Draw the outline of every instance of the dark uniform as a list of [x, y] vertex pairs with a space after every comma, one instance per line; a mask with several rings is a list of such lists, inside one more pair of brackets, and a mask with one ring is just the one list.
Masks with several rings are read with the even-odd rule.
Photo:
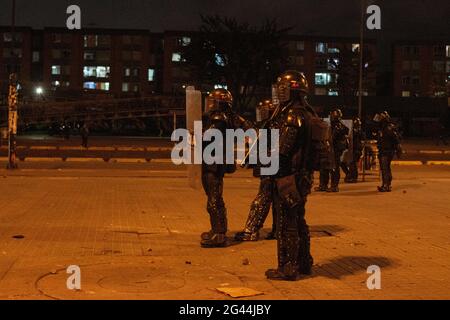
[[374, 121], [379, 124], [377, 135], [377, 143], [379, 154], [380, 167], [382, 175], [382, 186], [378, 187], [379, 192], [391, 192], [392, 188], [391, 187], [392, 179], [391, 162], [396, 154], [400, 159], [402, 152], [400, 141], [400, 135], [396, 125], [392, 122], [388, 112], [385, 111], [375, 116]]
[[277, 83], [280, 106], [277, 119], [278, 127], [280, 131], [279, 148], [280, 167], [278, 172], [274, 179], [276, 186], [273, 193], [273, 202], [277, 212], [278, 268], [268, 270], [266, 274], [267, 278], [273, 280], [298, 280], [301, 274], [308, 275], [312, 273], [313, 260], [310, 254], [310, 237], [309, 228], [305, 219], [305, 207], [307, 196], [310, 192], [313, 180], [313, 170], [307, 169], [307, 162], [309, 154], [309, 142], [311, 138], [308, 129], [311, 117], [316, 114], [307, 103], [305, 98], [308, 91], [308, 85], [304, 75], [296, 71], [287, 71], [279, 77]]
[[[339, 190], [341, 159], [343, 153], [348, 147], [348, 138], [349, 130], [342, 122], [342, 112], [339, 108], [330, 113], [331, 129], [332, 135], [332, 139], [333, 165], [333, 169], [324, 168], [320, 170], [320, 184], [316, 191], [325, 192], [338, 192]], [[329, 189], [328, 187], [331, 176], [331, 186]]]
[[[266, 239], [270, 240], [275, 239], [276, 225], [276, 209], [272, 205], [272, 201], [275, 184], [272, 176], [261, 176], [260, 171], [260, 167], [256, 167], [254, 170], [254, 176], [260, 178], [260, 184], [257, 196], [253, 201], [250, 207], [249, 215], [243, 231], [236, 234], [235, 239], [239, 241], [255, 241], [259, 240], [259, 232], [263, 227], [272, 206], [272, 214], [273, 218], [272, 231], [267, 235]], [[263, 123], [264, 129], [271, 129], [276, 128], [276, 124], [275, 120], [271, 118], [275, 109], [271, 100], [266, 100], [259, 103], [258, 108], [261, 114], [265, 115], [260, 119], [260, 123]], [[269, 137], [267, 141], [271, 141]]]
[[357, 183], [358, 179], [358, 163], [361, 158], [363, 150], [363, 136], [361, 120], [357, 117], [353, 119], [352, 137], [351, 150], [350, 149], [351, 154], [351, 158], [346, 175], [345, 182], [350, 183]]
[[[223, 178], [226, 173], [233, 173], [236, 169], [236, 165], [218, 164], [212, 164], [210, 165], [203, 163], [202, 168], [202, 182], [203, 188], [207, 196], [207, 212], [209, 213], [211, 225], [211, 230], [201, 235], [202, 240], [200, 244], [204, 247], [222, 247], [227, 245], [226, 233], [227, 231], [227, 214], [225, 204], [223, 198]], [[235, 113], [232, 109], [232, 96], [230, 92], [224, 89], [216, 89], [208, 96], [209, 110], [204, 114], [203, 121], [203, 127], [205, 130], [212, 129], [216, 129], [221, 131], [224, 137], [227, 129], [250, 128], [252, 125]], [[226, 153], [226, 147], [234, 148], [234, 145], [228, 146], [224, 145], [224, 156]], [[204, 143], [203, 148], [208, 145]]]

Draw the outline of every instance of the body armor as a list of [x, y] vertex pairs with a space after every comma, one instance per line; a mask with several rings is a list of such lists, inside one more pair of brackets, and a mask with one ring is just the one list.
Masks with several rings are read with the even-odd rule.
[[[349, 144], [348, 139], [349, 129], [343, 124], [342, 120], [342, 112], [339, 108], [330, 113], [331, 128], [332, 136], [332, 144], [333, 162], [332, 169], [325, 168], [320, 170], [320, 186], [315, 190], [319, 191], [338, 192], [339, 190], [340, 175], [341, 163], [341, 158], [345, 150], [348, 149]], [[331, 178], [331, 188], [328, 187]]]
[[[305, 219], [305, 207], [307, 196], [311, 190], [313, 171], [307, 170], [308, 146], [311, 138], [308, 129], [310, 114], [315, 113], [305, 100], [305, 89], [307, 85], [303, 75], [295, 71], [289, 71], [279, 77], [277, 85], [280, 91], [286, 91], [285, 86], [289, 86], [288, 100], [284, 98], [280, 99], [282, 108], [277, 121], [280, 132], [279, 146], [280, 168], [277, 174], [273, 177], [275, 185], [273, 195], [273, 204], [277, 213], [277, 230], [278, 268], [268, 270], [265, 275], [271, 280], [298, 280], [301, 274], [311, 274], [313, 261], [310, 252], [310, 239], [309, 228]], [[286, 97], [286, 93], [280, 92], [279, 97]]]
[[348, 170], [346, 174], [345, 182], [350, 183], [356, 183], [358, 180], [358, 163], [361, 158], [363, 149], [363, 136], [361, 120], [358, 118], [353, 119], [352, 140], [350, 153], [352, 151], [351, 160], [348, 166]]
[[382, 175], [382, 186], [378, 187], [379, 192], [390, 192], [391, 190], [392, 179], [391, 162], [396, 154], [400, 159], [402, 152], [400, 141], [401, 139], [396, 125], [391, 120], [389, 115], [386, 111], [375, 116], [374, 120], [379, 126], [377, 134], [377, 142], [379, 153], [380, 168]]
[[[272, 177], [266, 176], [261, 176], [260, 171], [260, 166], [256, 166], [254, 169], [254, 176], [260, 178], [260, 183], [258, 192], [250, 207], [248, 218], [243, 231], [236, 234], [234, 238], [238, 241], [255, 241], [259, 240], [259, 232], [263, 227], [272, 206], [273, 221], [272, 230], [265, 239], [271, 240], [275, 238], [276, 215], [276, 211], [272, 204], [274, 181]], [[257, 105], [260, 112], [260, 118], [258, 122], [266, 124], [264, 129], [273, 129], [277, 128], [276, 119], [271, 119], [276, 108], [270, 100], [264, 100]]]
[[[203, 188], [207, 197], [207, 211], [210, 217], [211, 227], [210, 231], [202, 234], [201, 246], [206, 247], [222, 247], [227, 245], [226, 233], [227, 231], [227, 212], [223, 198], [223, 178], [226, 173], [233, 173], [236, 169], [236, 165], [218, 164], [212, 164], [210, 165], [203, 163], [202, 168], [202, 182]], [[232, 96], [226, 89], [217, 89], [212, 92], [208, 98], [209, 110], [203, 117], [203, 126], [205, 130], [212, 129], [220, 130], [225, 135], [226, 129], [249, 128], [253, 125], [232, 111], [231, 105], [232, 101]], [[226, 145], [224, 145], [224, 154], [226, 154]], [[208, 145], [204, 143], [203, 147]]]

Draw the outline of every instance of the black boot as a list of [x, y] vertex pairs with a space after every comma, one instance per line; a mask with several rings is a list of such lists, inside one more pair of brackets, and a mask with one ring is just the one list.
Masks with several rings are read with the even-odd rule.
[[225, 247], [229, 244], [228, 243], [227, 239], [226, 234], [213, 234], [211, 238], [207, 239], [203, 239], [201, 242], [201, 246], [204, 248], [218, 248]]
[[298, 271], [298, 266], [293, 266], [292, 264], [288, 263], [282, 269], [271, 269], [267, 270], [265, 274], [267, 278], [267, 279], [275, 281], [297, 281], [299, 280], [301, 276], [299, 272]]
[[326, 190], [326, 192], [331, 193], [335, 193], [339, 192], [339, 188], [337, 186], [333, 186], [329, 188]]
[[251, 232], [244, 231], [237, 233], [235, 236], [235, 240], [238, 241], [258, 241], [259, 239], [259, 232]]
[[316, 192], [326, 192], [328, 190], [327, 186], [321, 185], [317, 187], [314, 189]]

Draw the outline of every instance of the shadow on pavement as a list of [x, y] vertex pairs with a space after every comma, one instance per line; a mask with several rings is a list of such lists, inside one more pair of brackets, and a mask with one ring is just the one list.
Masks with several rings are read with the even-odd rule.
[[369, 266], [377, 266], [382, 269], [393, 265], [392, 261], [385, 257], [375, 256], [342, 256], [324, 262], [313, 267], [314, 271], [314, 277], [319, 277], [319, 276], [336, 279], [340, 279], [343, 277], [353, 275], [359, 273], [366, 273]]

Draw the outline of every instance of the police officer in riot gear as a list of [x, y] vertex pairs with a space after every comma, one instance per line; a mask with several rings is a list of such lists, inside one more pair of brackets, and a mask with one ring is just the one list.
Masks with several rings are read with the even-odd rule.
[[[258, 193], [251, 205], [249, 215], [243, 231], [236, 234], [235, 239], [239, 241], [255, 241], [259, 240], [259, 232], [262, 228], [272, 206], [272, 214], [273, 218], [272, 231], [267, 235], [266, 239], [269, 240], [275, 239], [276, 225], [276, 208], [272, 205], [272, 201], [275, 184], [272, 176], [261, 176], [260, 170], [260, 166], [256, 166], [253, 170], [254, 177], [260, 177], [260, 184]], [[264, 100], [258, 104], [257, 111], [257, 120], [260, 125], [264, 123], [264, 129], [271, 129], [276, 128], [276, 120], [271, 118], [276, 109], [271, 100]]]
[[278, 173], [274, 176], [275, 186], [273, 194], [273, 201], [276, 208], [277, 218], [278, 268], [265, 271], [267, 278], [273, 280], [298, 280], [301, 275], [311, 275], [313, 260], [310, 254], [310, 237], [309, 228], [305, 219], [305, 205], [312, 186], [313, 171], [308, 164], [310, 152], [311, 130], [309, 130], [312, 117], [317, 116], [311, 106], [307, 103], [306, 98], [309, 90], [307, 80], [302, 73], [295, 71], [287, 71], [278, 78], [277, 85], [278, 96], [280, 103], [277, 117], [278, 127], [280, 131], [279, 146], [279, 159], [280, 165]]
[[382, 174], [382, 186], [378, 187], [378, 192], [391, 192], [392, 188], [391, 187], [392, 179], [391, 162], [396, 154], [400, 159], [402, 152], [402, 148], [400, 142], [401, 138], [396, 125], [392, 121], [388, 111], [383, 112], [375, 115], [374, 122], [378, 125], [377, 136], [377, 143], [379, 154], [380, 167]]
[[353, 118], [352, 133], [352, 142], [350, 146], [351, 158], [350, 162], [348, 166], [348, 170], [346, 173], [345, 182], [350, 183], [357, 183], [358, 179], [358, 163], [361, 158], [363, 149], [363, 137], [362, 124], [361, 120], [357, 117]]
[[[348, 139], [349, 129], [343, 124], [342, 119], [343, 115], [341, 109], [334, 109], [330, 114], [330, 118], [332, 137], [332, 142], [333, 164], [332, 169], [325, 168], [321, 169], [320, 174], [320, 183], [319, 187], [314, 190], [324, 192], [339, 192], [340, 173], [341, 163], [341, 158], [345, 150], [348, 149]], [[332, 187], [328, 188], [330, 178], [331, 176], [331, 186]]]
[[[207, 211], [210, 217], [211, 231], [201, 234], [201, 246], [209, 248], [212, 247], [223, 247], [227, 245], [227, 240], [226, 236], [227, 228], [227, 214], [225, 204], [223, 198], [223, 178], [226, 173], [233, 173], [236, 169], [236, 165], [220, 164], [209, 164], [202, 163], [202, 182], [203, 188], [207, 196]], [[225, 138], [226, 129], [249, 128], [253, 125], [241, 117], [232, 110], [233, 97], [229, 91], [224, 89], [216, 89], [209, 94], [208, 101], [208, 110], [203, 117], [203, 127], [205, 130], [214, 129], [221, 131]], [[234, 145], [228, 146], [224, 144], [224, 149], [223, 154], [226, 155], [226, 148], [234, 148]], [[203, 147], [206, 147], [207, 143], [203, 143]]]

